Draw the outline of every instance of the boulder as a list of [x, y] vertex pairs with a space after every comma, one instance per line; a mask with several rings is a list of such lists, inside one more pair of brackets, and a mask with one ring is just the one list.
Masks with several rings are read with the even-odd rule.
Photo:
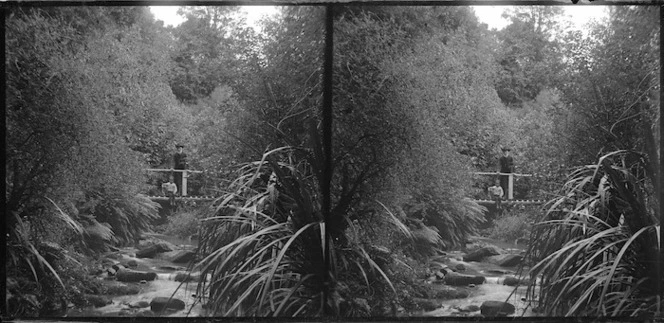
[[485, 246], [467, 254], [463, 256], [463, 260], [464, 262], [468, 262], [473, 261], [478, 262], [489, 256], [499, 255], [500, 253], [499, 249], [497, 247], [491, 246]]
[[194, 260], [196, 255], [196, 251], [186, 250], [182, 250], [172, 257], [171, 260], [174, 263], [188, 263]]
[[201, 277], [200, 274], [187, 273], [179, 272], [181, 273], [177, 273], [174, 279], [174, 281], [181, 282], [189, 282], [193, 281], [196, 282], [200, 281]]
[[85, 298], [86, 302], [94, 306], [95, 307], [102, 307], [112, 303], [112, 299], [109, 298], [104, 296], [97, 295], [85, 294]]
[[476, 305], [469, 305], [459, 309], [463, 312], [472, 312], [479, 311], [480, 309], [480, 307]]
[[486, 317], [506, 316], [514, 313], [515, 309], [514, 305], [506, 302], [500, 301], [484, 301], [480, 307], [481, 313], [483, 315]]
[[146, 310], [144, 311], [143, 311], [136, 313], [136, 317], [154, 317], [157, 315], [151, 310]]
[[504, 267], [512, 267], [516, 266], [520, 264], [522, 260], [522, 256], [521, 255], [509, 254], [510, 255], [505, 255], [505, 257], [499, 262], [498, 263], [499, 266]]
[[158, 244], [163, 244], [167, 245], [170, 249], [175, 250], [175, 245], [171, 243], [159, 238], [160, 237], [148, 237], [145, 239], [141, 239], [136, 246], [136, 248], [140, 250], [153, 245]]
[[129, 307], [132, 308], [145, 308], [150, 307], [150, 303], [146, 301], [140, 301], [133, 303], [129, 304]]
[[152, 258], [156, 255], [160, 253], [171, 251], [173, 250], [168, 244], [164, 242], [160, 242], [160, 243], [153, 244], [141, 249], [136, 252], [136, 258]]
[[119, 282], [112, 282], [104, 283], [107, 284], [104, 294], [109, 295], [135, 295], [140, 292], [140, 288], [135, 285], [129, 285]]
[[454, 267], [456, 270], [457, 271], [465, 271], [465, 269], [466, 269], [464, 264], [459, 263], [454, 266]]
[[520, 264], [523, 258], [521, 255], [511, 254], [502, 254], [500, 255], [496, 255], [485, 258], [484, 261], [493, 264], [498, 265], [502, 267], [512, 267], [516, 266]]
[[468, 290], [459, 288], [453, 288], [448, 286], [448, 288], [442, 289], [436, 289], [433, 293], [433, 298], [440, 299], [458, 299], [465, 298], [469, 297], [470, 294]]
[[154, 272], [150, 272], [136, 271], [128, 269], [124, 269], [116, 273], [116, 280], [123, 282], [140, 282], [141, 280], [152, 281], [157, 278], [157, 274]]
[[529, 279], [527, 277], [523, 277], [519, 278], [512, 276], [506, 276], [504, 279], [503, 284], [509, 286], [526, 285], [530, 283]]
[[514, 286], [518, 285], [520, 281], [518, 278], [511, 276], [507, 276], [504, 278], [503, 285], [512, 286]]
[[511, 274], [512, 272], [512, 271], [496, 269], [490, 269], [486, 271], [488, 273], [498, 275], [504, 275]]
[[[97, 309], [90, 308], [86, 308], [80, 309], [75, 307], [75, 308], [70, 309], [66, 314], [67, 317], [88, 317], [86, 318], [95, 317], [99, 317], [103, 315], [103, 312]], [[69, 320], [70, 322], [73, 321], [77, 321], [75, 320]]]
[[485, 277], [483, 276], [468, 275], [456, 273], [451, 273], [445, 276], [445, 284], [453, 286], [466, 286], [470, 284], [481, 284], [485, 281]]
[[134, 268], [136, 268], [138, 265], [137, 261], [132, 259], [127, 262], [127, 267]]
[[162, 297], [155, 297], [150, 303], [151, 311], [156, 312], [161, 312], [168, 309], [177, 310], [181, 310], [185, 309], [185, 305], [184, 301], [176, 298]]
[[426, 311], [432, 311], [438, 308], [442, 307], [442, 305], [440, 301], [433, 299], [413, 298], [413, 302], [419, 307]]

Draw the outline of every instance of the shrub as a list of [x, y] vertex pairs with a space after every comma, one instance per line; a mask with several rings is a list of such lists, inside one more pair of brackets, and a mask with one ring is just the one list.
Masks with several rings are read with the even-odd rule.
[[215, 216], [204, 218], [199, 243], [199, 253], [207, 256], [196, 265], [201, 268], [201, 275], [212, 275], [211, 283], [199, 282], [197, 294], [209, 296], [208, 306], [212, 316], [303, 316], [321, 315], [325, 306], [329, 306], [323, 297], [325, 295], [323, 281], [330, 276], [324, 269], [324, 245], [320, 243], [324, 239], [326, 226], [319, 211], [316, 190], [310, 167], [306, 162], [294, 163], [297, 149], [279, 148], [265, 154], [261, 161], [245, 164], [239, 171], [236, 179], [229, 188], [230, 192], [221, 197]]
[[[152, 201], [146, 196], [139, 194], [132, 196], [128, 196], [117, 191], [115, 192], [101, 192], [89, 193], [89, 200], [93, 201], [91, 205], [86, 211], [91, 213], [97, 222], [111, 229], [113, 233], [113, 239], [122, 244], [131, 244], [137, 242], [141, 233], [150, 229], [151, 225], [151, 221], [158, 218], [158, 203]], [[104, 230], [98, 230], [94, 232], [104, 233]]]
[[544, 220], [535, 226], [534, 236], [526, 255], [526, 260], [535, 264], [530, 271], [532, 284], [528, 287], [529, 299], [539, 299], [538, 305], [545, 316], [650, 316], [659, 306], [657, 285], [661, 275], [656, 266], [659, 251], [660, 225], [654, 211], [647, 207], [649, 184], [644, 173], [645, 157], [635, 152], [619, 151], [603, 156], [596, 165], [584, 166], [575, 171], [563, 187], [561, 197], [552, 201]]
[[[330, 225], [322, 220], [316, 174], [310, 163], [302, 161], [301, 150], [284, 147], [266, 153], [261, 161], [248, 163], [241, 168], [228, 193], [220, 198], [215, 216], [203, 219], [199, 248], [200, 254], [207, 255], [198, 265], [202, 275], [212, 274], [211, 283], [200, 282], [197, 294], [208, 295], [211, 315], [232, 316], [319, 316], [325, 313], [340, 315], [369, 315], [368, 303], [361, 296], [373, 293], [384, 295], [386, 290], [396, 293], [384, 270], [390, 259], [389, 250], [372, 245], [364, 245], [362, 235], [357, 241], [342, 232], [341, 239], [332, 239], [327, 233]], [[329, 251], [329, 266], [326, 266], [325, 255]], [[351, 228], [353, 224], [344, 218]]]
[[519, 207], [509, 211], [501, 217], [494, 220], [493, 226], [488, 231], [489, 237], [506, 242], [518, 242], [518, 240], [527, 240], [530, 235], [533, 223], [539, 211], [534, 207]]
[[[84, 305], [83, 294], [98, 291], [100, 287], [99, 282], [87, 275], [90, 269], [88, 258], [69, 249], [62, 248], [59, 244], [51, 242], [36, 242], [29, 237], [29, 226], [20, 219], [17, 219], [18, 226], [14, 227], [15, 232], [8, 244], [6, 299], [7, 315], [13, 317], [62, 316], [67, 309], [67, 303], [71, 302], [77, 305]], [[67, 214], [62, 213], [58, 216], [76, 232], [81, 233], [81, 229]]]
[[184, 209], [186, 210], [179, 211], [168, 218], [168, 222], [164, 230], [164, 234], [169, 235], [173, 235], [183, 239], [190, 237], [198, 232], [200, 224], [200, 220], [206, 215], [199, 209]]

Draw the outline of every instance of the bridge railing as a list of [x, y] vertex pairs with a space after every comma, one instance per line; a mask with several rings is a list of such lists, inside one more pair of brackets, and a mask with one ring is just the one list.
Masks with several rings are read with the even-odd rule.
[[512, 173], [490, 172], [473, 172], [473, 174], [480, 175], [487, 175], [491, 176], [504, 175], [508, 176], [508, 187], [507, 198], [510, 200], [514, 198], [513, 196], [514, 182], [514, 177], [531, 177], [534, 175], [532, 174], [526, 174]]
[[193, 173], [203, 173], [203, 171], [192, 170], [168, 169], [157, 169], [149, 168], [145, 170], [151, 172], [164, 172], [168, 173], [175, 172], [181, 172], [182, 174], [182, 187], [177, 189], [180, 189], [182, 197], [183, 196], [187, 196], [187, 182], [188, 174]]

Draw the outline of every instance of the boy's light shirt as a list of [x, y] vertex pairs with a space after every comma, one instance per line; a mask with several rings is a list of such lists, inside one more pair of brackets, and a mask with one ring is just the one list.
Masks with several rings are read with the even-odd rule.
[[162, 189], [168, 192], [176, 193], [177, 189], [177, 185], [174, 183], [163, 183], [162, 185]]
[[501, 187], [497, 186], [493, 186], [489, 187], [489, 193], [493, 196], [497, 196], [502, 197], [503, 194], [504, 196], [504, 192], [503, 192]]

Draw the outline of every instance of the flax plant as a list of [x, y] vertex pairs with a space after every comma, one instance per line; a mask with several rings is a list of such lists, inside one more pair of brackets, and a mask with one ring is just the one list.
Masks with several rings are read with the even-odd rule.
[[619, 151], [602, 156], [597, 164], [585, 166], [573, 172], [564, 186], [560, 197], [550, 202], [545, 219], [535, 226], [526, 259], [533, 266], [530, 270], [529, 298], [537, 300], [537, 306], [545, 316], [604, 316], [619, 317], [648, 316], [656, 312], [658, 300], [655, 286], [660, 276], [656, 269], [657, 255], [659, 251], [660, 225], [656, 213], [657, 195], [652, 193], [654, 187], [647, 180], [644, 168], [646, 157], [635, 152]]
[[323, 283], [326, 274], [324, 265], [325, 225], [321, 216], [316, 182], [309, 164], [305, 162], [296, 162], [297, 149], [284, 147], [265, 153], [262, 160], [244, 165], [239, 171], [239, 175], [230, 186], [231, 191], [219, 199], [215, 215], [202, 220], [199, 254], [206, 255], [198, 264], [202, 274], [211, 278], [209, 282], [201, 282], [198, 286], [198, 295], [207, 295], [207, 304], [212, 316], [312, 316], [321, 315], [324, 306]]
[[[195, 265], [202, 275], [210, 280], [198, 283], [197, 295], [204, 295], [203, 300], [211, 316], [249, 316], [256, 317], [279, 316], [319, 317], [325, 315], [342, 315], [367, 314], [366, 305], [355, 303], [346, 290], [350, 280], [364, 282], [367, 286], [378, 279], [396, 295], [396, 291], [380, 264], [383, 259], [372, 259], [373, 250], [367, 250], [357, 243], [334, 241], [321, 214], [317, 164], [303, 149], [283, 147], [265, 153], [260, 161], [248, 163], [242, 166], [229, 191], [217, 201], [215, 215], [201, 220], [199, 250], [202, 259]], [[359, 274], [352, 277], [344, 275], [352, 270]], [[325, 257], [329, 257], [328, 266]]]

